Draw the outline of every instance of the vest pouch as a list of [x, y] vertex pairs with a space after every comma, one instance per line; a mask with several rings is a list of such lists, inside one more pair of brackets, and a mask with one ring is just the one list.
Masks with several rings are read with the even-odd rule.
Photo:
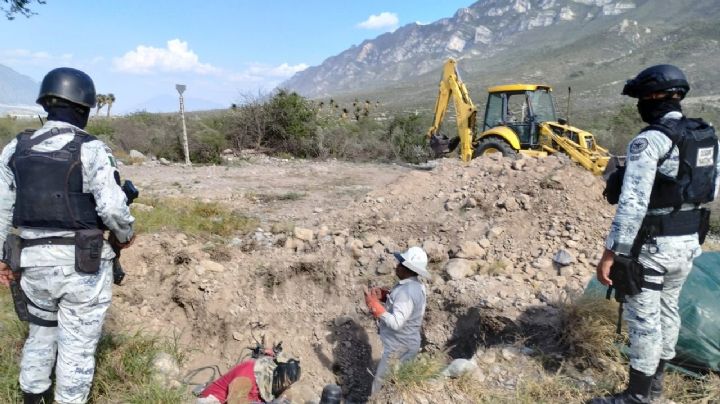
[[610, 272], [609, 277], [612, 281], [612, 286], [620, 293], [627, 296], [633, 296], [641, 293], [644, 281], [643, 272], [645, 268], [633, 258], [620, 255], [616, 255]]
[[96, 274], [100, 268], [103, 245], [103, 231], [99, 229], [86, 229], [84, 230], [79, 230], [75, 232], [75, 268], [77, 272], [89, 274]]
[[8, 233], [5, 242], [3, 246], [3, 257], [2, 261], [11, 268], [12, 272], [20, 272], [21, 268], [21, 261], [20, 263], [22, 248], [22, 240], [17, 234]]

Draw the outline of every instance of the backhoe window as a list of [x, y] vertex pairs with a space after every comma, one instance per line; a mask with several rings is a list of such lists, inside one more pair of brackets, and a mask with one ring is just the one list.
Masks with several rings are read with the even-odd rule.
[[539, 89], [529, 93], [529, 101], [535, 115], [537, 122], [556, 122], [556, 115], [551, 94], [546, 90]]
[[505, 121], [510, 124], [515, 123], [521, 124], [529, 122], [530, 116], [527, 101], [527, 97], [525, 93], [521, 93], [517, 94], [508, 94], [507, 113]]
[[483, 131], [487, 130], [496, 126], [503, 121], [502, 112], [502, 94], [490, 94], [487, 105]]

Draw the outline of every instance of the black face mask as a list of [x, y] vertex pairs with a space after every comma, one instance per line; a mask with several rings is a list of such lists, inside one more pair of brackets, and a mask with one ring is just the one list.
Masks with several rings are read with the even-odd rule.
[[637, 104], [637, 108], [642, 120], [647, 123], [653, 123], [664, 116], [666, 114], [673, 111], [682, 112], [679, 98], [678, 99], [663, 98], [665, 99], [653, 99], [639, 100]]
[[65, 103], [56, 103], [47, 108], [48, 115], [47, 119], [50, 120], [66, 122], [71, 124], [79, 128], [83, 129], [87, 124], [90, 112], [90, 109], [86, 108], [82, 108]]

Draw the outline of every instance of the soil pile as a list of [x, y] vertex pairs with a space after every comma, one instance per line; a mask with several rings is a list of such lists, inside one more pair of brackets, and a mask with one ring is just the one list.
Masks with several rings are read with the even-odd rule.
[[[280, 210], [266, 214], [256, 232], [227, 239], [201, 239], [175, 233], [144, 234], [122, 257], [129, 276], [124, 286], [116, 289], [109, 325], [118, 329], [138, 328], [177, 336], [181, 344], [191, 348], [189, 368], [218, 363], [224, 371], [235, 364], [255, 338], [265, 335], [268, 342], [283, 341], [287, 351], [300, 356], [303, 367], [303, 387], [308, 395], [318, 395], [324, 384], [335, 382], [341, 385], [350, 403], [368, 399], [372, 374], [381, 349], [373, 322], [363, 304], [362, 287], [370, 285], [393, 285], [395, 260], [390, 253], [414, 245], [424, 246], [430, 257], [433, 280], [428, 283], [428, 308], [424, 330], [427, 350], [444, 349], [454, 358], [471, 358], [482, 348], [524, 338], [539, 338], [543, 329], [557, 328], [556, 308], [565, 299], [580, 293], [593, 272], [613, 210], [602, 200], [602, 181], [563, 157], [509, 159], [494, 155], [465, 164], [452, 159], [438, 160], [433, 170], [423, 171], [387, 166], [387, 181], [375, 180], [376, 187], [363, 195], [351, 194], [346, 203], [336, 199], [306, 207], [291, 225]], [[342, 176], [338, 162], [313, 163], [306, 176]], [[253, 170], [287, 169], [286, 164], [267, 160]], [[290, 209], [292, 200], [254, 210]], [[240, 198], [224, 202], [233, 206], [252, 203]], [[136, 171], [142, 185], [143, 172]], [[376, 176], [383, 175], [375, 164]]]

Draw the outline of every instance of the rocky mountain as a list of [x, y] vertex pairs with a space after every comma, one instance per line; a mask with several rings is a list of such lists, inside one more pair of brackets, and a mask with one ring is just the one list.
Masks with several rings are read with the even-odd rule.
[[0, 64], [0, 104], [19, 105], [34, 105], [39, 86], [38, 83], [29, 77], [21, 74], [6, 66]]
[[495, 85], [502, 82], [541, 81], [557, 86], [572, 85], [592, 97], [605, 94], [617, 94], [617, 83], [635, 74], [640, 67], [656, 62], [676, 63], [687, 69], [691, 79], [705, 77], [695, 88], [705, 94], [713, 94], [719, 87], [714, 83], [719, 77], [716, 61], [720, 59], [720, 30], [716, 22], [720, 12], [716, 0], [679, 0], [670, 2], [645, 0], [482, 0], [456, 12], [453, 16], [426, 25], [410, 24], [362, 43], [326, 60], [322, 64], [298, 73], [282, 85], [311, 97], [351, 95], [385, 96], [390, 103], [410, 104], [436, 91], [436, 83], [443, 61], [450, 56], [459, 59], [465, 81], [470, 87]]
[[0, 65], [0, 115], [10, 114], [13, 115], [25, 115], [32, 116], [42, 112], [41, 108], [34, 103], [37, 96], [39, 88], [39, 84], [29, 77], [21, 74], [14, 70], [4, 65]]

